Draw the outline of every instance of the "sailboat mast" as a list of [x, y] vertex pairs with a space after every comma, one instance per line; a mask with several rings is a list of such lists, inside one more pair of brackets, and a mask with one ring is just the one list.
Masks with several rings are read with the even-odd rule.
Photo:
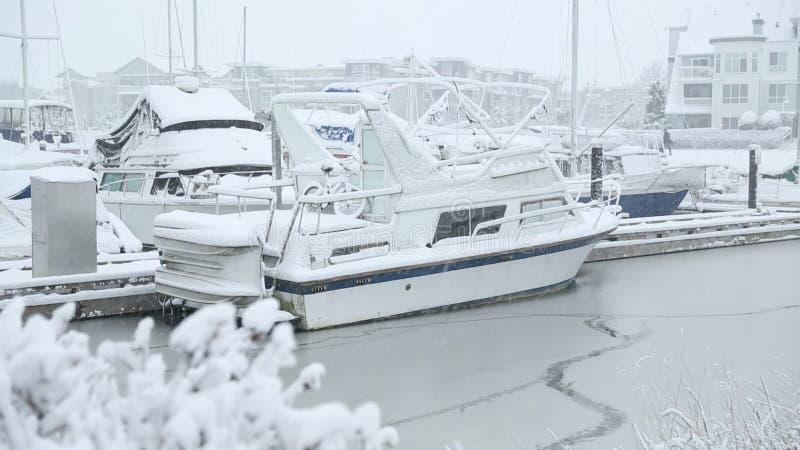
[[25, 0], [20, 0], [21, 41], [22, 59], [23, 96], [23, 113], [24, 135], [23, 143], [27, 146], [30, 142], [30, 125], [29, 102], [28, 66], [28, 41], [26, 30], [25, 7]]
[[[243, 100], [246, 98], [249, 98], [249, 93], [247, 84], [246, 71], [246, 62], [247, 32], [247, 6], [243, 6], [243, 42], [242, 65], [242, 78]], [[251, 110], [252, 110], [252, 105], [249, 105]]]
[[572, 31], [572, 52], [571, 75], [571, 111], [570, 115], [571, 123], [571, 136], [570, 138], [571, 150], [574, 154], [577, 149], [577, 121], [578, 91], [578, 59], [579, 19], [579, 0], [573, 0]]
[[168, 65], [170, 84], [174, 84], [173, 58], [172, 47], [172, 0], [167, 0], [168, 24]]
[[200, 70], [199, 61], [198, 28], [198, 11], [197, 0], [193, 0], [193, 32], [194, 70], [195, 76], [199, 78], [199, 74]]

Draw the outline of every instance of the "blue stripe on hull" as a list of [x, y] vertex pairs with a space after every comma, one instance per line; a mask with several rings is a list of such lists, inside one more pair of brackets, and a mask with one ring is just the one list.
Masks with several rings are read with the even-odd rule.
[[379, 283], [412, 278], [487, 265], [495, 264], [545, 255], [575, 249], [596, 243], [605, 237], [609, 233], [601, 233], [596, 235], [557, 244], [534, 247], [484, 256], [451, 260], [444, 262], [421, 266], [410, 266], [402, 268], [366, 273], [362, 273], [340, 278], [307, 282], [295, 282], [281, 279], [277, 280], [276, 290], [282, 292], [293, 294], [308, 295], [334, 290], [350, 288], [362, 285]]
[[[684, 190], [676, 192], [659, 192], [639, 194], [622, 194], [619, 201], [622, 211], [628, 214], [630, 218], [672, 215], [685, 197], [688, 191]], [[590, 197], [583, 197], [579, 200], [584, 203], [589, 202]]]
[[29, 185], [22, 190], [8, 198], [11, 200], [19, 200], [24, 199], [31, 198], [31, 186]]

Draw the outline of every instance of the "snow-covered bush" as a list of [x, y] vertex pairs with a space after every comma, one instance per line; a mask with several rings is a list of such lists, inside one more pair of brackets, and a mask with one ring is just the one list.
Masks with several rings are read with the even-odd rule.
[[755, 112], [751, 111], [746, 111], [739, 117], [739, 129], [746, 130], [750, 130], [755, 128], [758, 121], [758, 118]]
[[293, 408], [294, 399], [305, 390], [318, 389], [326, 369], [317, 363], [304, 367], [297, 380], [285, 386], [278, 374], [281, 369], [295, 365], [295, 341], [290, 324], [276, 324], [277, 306], [274, 301], [258, 302], [246, 310], [237, 329], [234, 306], [225, 304], [206, 307], [185, 319], [173, 331], [168, 344], [179, 355], [178, 367], [170, 374], [160, 354], [150, 352], [150, 337], [154, 322], [150, 317], [139, 322], [131, 342], [102, 342], [94, 355], [90, 350], [88, 335], [66, 328], [76, 308], [70, 303], [57, 309], [50, 320], [36, 314], [23, 322], [23, 302], [14, 299], [0, 314], [0, 448], [61, 450], [104, 449], [228, 449], [329, 450], [351, 448], [374, 450], [396, 445], [398, 439], [394, 428], [381, 428], [379, 408], [368, 402], [352, 411], [340, 403], [326, 403], [307, 409]]
[[654, 412], [648, 423], [633, 426], [640, 446], [646, 450], [693, 449], [800, 449], [800, 390], [800, 380], [780, 374], [780, 384], [786, 392], [783, 398], [791, 399], [788, 403], [769, 391], [763, 379], [756, 385], [745, 383], [727, 372], [710, 386], [693, 387], [682, 377], [677, 387], [661, 393], [651, 385], [642, 388]]
[[759, 119], [759, 128], [766, 130], [771, 130], [781, 126], [782, 122], [781, 114], [775, 110], [768, 110], [763, 113]]

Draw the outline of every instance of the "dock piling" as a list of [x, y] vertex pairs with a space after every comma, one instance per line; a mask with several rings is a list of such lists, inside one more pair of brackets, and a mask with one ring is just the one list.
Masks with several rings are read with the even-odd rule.
[[602, 178], [603, 148], [602, 144], [598, 143], [592, 143], [591, 152], [591, 168], [590, 172], [591, 194], [591, 199], [595, 201], [601, 201], [603, 194]]
[[759, 165], [761, 161], [761, 147], [756, 144], [751, 144], [749, 147], [749, 168], [748, 201], [748, 208], [753, 209], [757, 209], [757, 190], [759, 173]]

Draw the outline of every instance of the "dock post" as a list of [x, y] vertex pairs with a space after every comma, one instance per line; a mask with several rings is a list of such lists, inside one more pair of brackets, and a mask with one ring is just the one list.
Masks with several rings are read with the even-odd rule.
[[752, 143], [749, 147], [749, 168], [748, 201], [748, 209], [757, 209], [757, 190], [759, 174], [758, 171], [759, 165], [761, 161], [761, 146]]
[[591, 186], [590, 190], [591, 196], [591, 200], [596, 201], [601, 201], [603, 196], [602, 170], [603, 156], [603, 146], [599, 143], [592, 143], [591, 154], [591, 159], [590, 180]]

